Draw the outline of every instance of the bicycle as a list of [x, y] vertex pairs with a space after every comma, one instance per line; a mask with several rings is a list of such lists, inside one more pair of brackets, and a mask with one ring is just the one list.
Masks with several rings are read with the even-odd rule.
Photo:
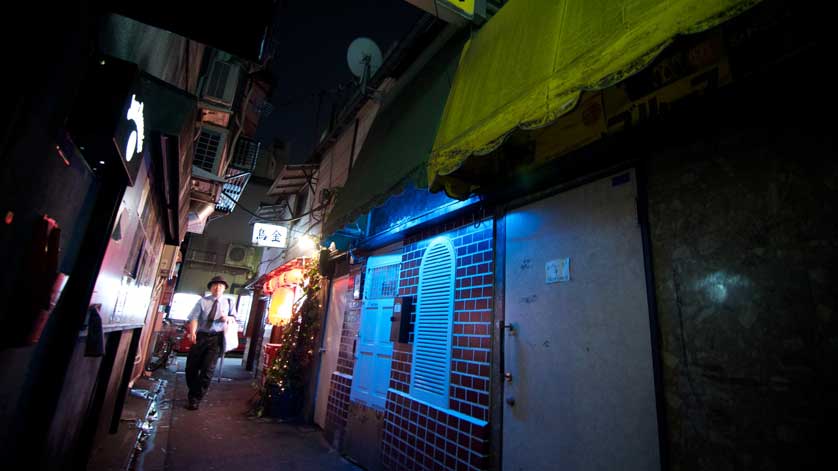
[[181, 325], [175, 325], [170, 319], [163, 319], [163, 329], [157, 333], [158, 336], [147, 366], [146, 371], [152, 372], [163, 366], [167, 368], [176, 363], [177, 359], [177, 355], [173, 354], [185, 335], [185, 328]]

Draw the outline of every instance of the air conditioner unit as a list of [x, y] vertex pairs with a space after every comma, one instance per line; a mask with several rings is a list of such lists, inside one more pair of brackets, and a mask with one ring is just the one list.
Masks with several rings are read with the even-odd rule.
[[226, 61], [217, 60], [212, 63], [204, 83], [204, 90], [203, 97], [208, 100], [228, 106], [232, 106], [238, 83], [240, 70], [238, 66]]
[[225, 260], [226, 265], [238, 267], [249, 267], [252, 265], [255, 254], [255, 248], [251, 246], [240, 244], [229, 244], [226, 255]]

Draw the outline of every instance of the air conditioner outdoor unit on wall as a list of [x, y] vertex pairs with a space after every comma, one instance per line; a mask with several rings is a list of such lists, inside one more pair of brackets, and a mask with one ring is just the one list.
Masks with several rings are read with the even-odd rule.
[[238, 84], [239, 74], [240, 68], [236, 65], [227, 61], [215, 60], [212, 64], [208, 74], [204, 79], [204, 90], [203, 97], [208, 100], [228, 106], [232, 106]]
[[255, 248], [251, 246], [240, 244], [229, 244], [225, 260], [226, 265], [238, 267], [248, 267], [252, 264], [255, 253]]

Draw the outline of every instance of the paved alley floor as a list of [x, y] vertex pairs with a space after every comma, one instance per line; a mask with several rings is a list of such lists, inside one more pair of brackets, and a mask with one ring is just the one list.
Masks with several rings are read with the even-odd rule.
[[256, 418], [248, 414], [249, 404], [255, 393], [250, 372], [241, 367], [239, 358], [226, 359], [221, 383], [214, 380], [207, 395], [197, 411], [186, 410], [187, 390], [184, 372], [185, 358], [179, 358], [177, 372], [167, 371], [162, 374], [168, 382], [164, 398], [159, 405], [159, 418], [155, 424], [156, 429], [146, 441], [143, 451], [128, 469], [152, 471], [227, 470], [243, 470], [252, 469], [290, 471], [303, 470], [346, 471], [362, 469], [348, 462], [328, 446], [319, 429], [315, 426], [284, 423], [268, 418]]

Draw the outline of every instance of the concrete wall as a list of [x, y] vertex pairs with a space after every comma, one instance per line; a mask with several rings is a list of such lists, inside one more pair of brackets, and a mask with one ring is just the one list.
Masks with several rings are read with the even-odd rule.
[[[104, 19], [98, 37], [103, 53], [137, 64], [145, 72], [180, 88], [194, 93], [197, 87], [203, 54], [207, 46], [171, 32], [141, 23], [133, 19], [119, 15], [111, 14]], [[166, 51], [165, 55], [160, 53]]]
[[[3, 164], [0, 174], [0, 213], [5, 218], [10, 211], [14, 218], [0, 227], [0, 262], [4, 268], [0, 280], [0, 297], [6, 301], [0, 312], [0, 319], [8, 327], [11, 316], [32, 315], [30, 300], [21, 295], [20, 283], [32, 262], [28, 257], [35, 222], [47, 214], [62, 227], [58, 269], [68, 274], [72, 271], [92, 208], [92, 200], [97, 188], [91, 173], [77, 156], [69, 155], [69, 165], [65, 164], [55, 147], [64, 143], [63, 125], [73, 106], [88, 65], [90, 38], [87, 33], [94, 23], [86, 1], [70, 1], [50, 6], [50, 15], [43, 15], [43, 5], [21, 4], [21, 9], [0, 19], [0, 41], [9, 47], [4, 48], [7, 98], [0, 107], [0, 160]], [[0, 460], [8, 464], [8, 458], [17, 454], [18, 425], [22, 423], [20, 412], [32, 391], [26, 388], [31, 375], [45, 364], [36, 347], [4, 347], [0, 351]]]
[[[3, 286], [0, 291], [4, 292], [4, 299], [9, 300], [5, 308], [0, 309], [0, 319], [6, 320], [6, 315], [20, 315], [25, 312], [22, 306], [29, 306], [23, 298], [10, 294], [21, 291], [15, 288], [15, 283], [20, 282], [20, 274], [25, 272], [26, 260], [23, 256], [25, 251], [20, 249], [24, 241], [31, 237], [31, 230], [34, 219], [45, 213], [57, 221], [62, 229], [59, 255], [60, 259], [59, 271], [71, 274], [82, 237], [92, 209], [88, 197], [94, 193], [93, 177], [79, 161], [74, 160], [68, 168], [57, 156], [41, 162], [43, 172], [33, 172], [20, 183], [37, 181], [36, 185], [46, 185], [45, 191], [28, 193], [31, 197], [29, 201], [36, 209], [31, 212], [15, 205], [15, 227], [5, 226], [9, 233], [5, 233], [1, 250], [8, 252], [2, 255], [4, 268]], [[13, 433], [11, 422], [24, 389], [24, 384], [29, 368], [38, 368], [39, 360], [34, 356], [36, 346], [0, 349], [0, 407], [0, 442], [5, 442], [6, 433]], [[35, 137], [44, 131], [30, 133]], [[25, 159], [26, 151], [20, 156]]]
[[[85, 346], [84, 339], [80, 339], [75, 346], [69, 368], [69, 373], [61, 392], [61, 398], [54, 417], [47, 434], [47, 445], [45, 454], [37, 458], [41, 469], [46, 469], [58, 467], [60, 463], [76, 463], [83, 458], [76, 453], [84, 453], [80, 446], [81, 432], [91, 411], [93, 393], [103, 360], [102, 358], [84, 356]], [[108, 335], [119, 335], [118, 331]]]
[[[55, 16], [35, 24], [36, 15], [22, 11], [17, 15], [7, 15], [0, 24], [5, 44], [40, 44], [36, 53], [25, 47], [9, 47], [6, 60], [15, 66], [8, 69], [6, 87], [13, 96], [0, 107], [0, 159], [3, 163], [0, 179], [2, 216], [12, 215], [12, 220], [0, 227], [0, 257], [5, 273], [0, 278], [0, 297], [12, 300], [21, 290], [21, 275], [27, 272], [31, 260], [27, 260], [35, 222], [45, 215], [55, 219], [61, 229], [59, 269], [67, 273], [72, 270], [88, 218], [92, 199], [96, 188], [92, 174], [77, 155], [66, 155], [70, 164], [66, 164], [55, 148], [59, 145], [66, 146], [65, 132], [61, 127], [72, 109], [78, 91], [87, 69], [88, 37], [83, 33], [92, 21], [83, 2], [67, 2], [53, 10]], [[70, 34], [60, 25], [73, 24], [78, 33]], [[0, 319], [4, 319], [15, 309], [1, 309]]]
[[806, 69], [790, 66], [786, 75], [774, 75], [739, 88], [717, 103], [718, 107], [660, 130], [660, 147], [649, 149], [649, 214], [657, 306], [661, 325], [669, 453], [672, 470], [757, 470], [826, 468], [836, 460], [826, 437], [838, 417], [835, 396], [838, 379], [838, 331], [835, 288], [838, 284], [838, 167], [835, 157], [835, 136], [826, 111], [835, 109], [835, 92], [825, 87], [801, 94]]

